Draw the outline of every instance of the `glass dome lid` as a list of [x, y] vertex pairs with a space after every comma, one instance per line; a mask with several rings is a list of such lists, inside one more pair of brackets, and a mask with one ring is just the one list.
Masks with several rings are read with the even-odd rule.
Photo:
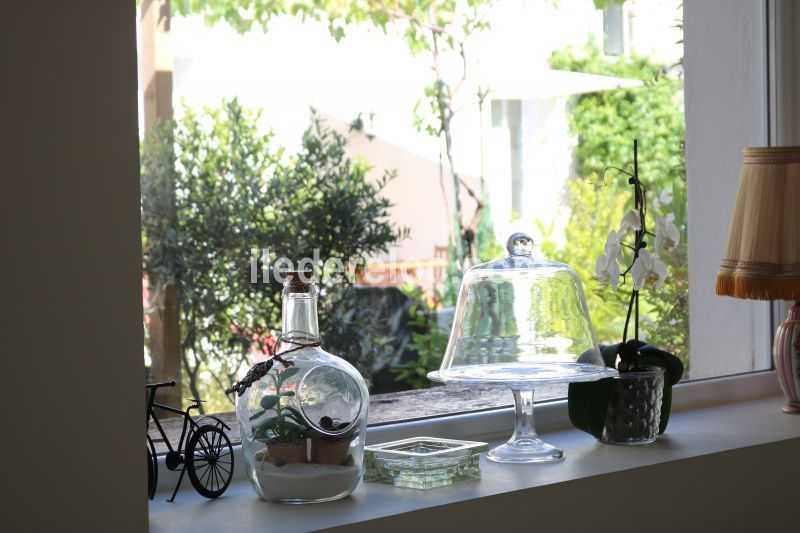
[[581, 283], [575, 271], [565, 264], [544, 259], [535, 254], [532, 238], [524, 233], [515, 233], [507, 241], [509, 255], [502, 259], [474, 266], [465, 273], [459, 292], [450, 339], [439, 371], [430, 373], [430, 379], [447, 383], [503, 383], [515, 388], [529, 388], [538, 384], [597, 380], [617, 373], [605, 367], [600, 353], [589, 316]]

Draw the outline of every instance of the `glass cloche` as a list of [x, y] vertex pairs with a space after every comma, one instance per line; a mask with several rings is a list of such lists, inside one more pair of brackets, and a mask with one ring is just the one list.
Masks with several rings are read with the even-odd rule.
[[474, 266], [465, 273], [459, 293], [450, 339], [439, 371], [429, 373], [429, 379], [446, 383], [475, 384], [505, 384], [513, 390], [516, 407], [516, 428], [508, 443], [489, 451], [488, 458], [497, 462], [524, 463], [557, 461], [564, 458], [563, 451], [541, 441], [535, 431], [533, 421], [533, 390], [535, 385], [596, 380], [615, 375], [617, 371], [605, 367], [594, 334], [581, 283], [575, 271], [565, 264], [535, 256], [532, 238], [524, 233], [515, 233], [508, 240], [507, 247], [509, 255], [502, 259]]

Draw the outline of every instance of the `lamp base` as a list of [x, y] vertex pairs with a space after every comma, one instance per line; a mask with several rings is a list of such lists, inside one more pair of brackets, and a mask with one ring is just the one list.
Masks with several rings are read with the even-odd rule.
[[787, 404], [782, 407], [782, 411], [787, 414], [800, 414], [800, 403], [791, 402], [787, 402]]
[[800, 414], [800, 301], [789, 310], [787, 320], [781, 324], [776, 332], [773, 349], [774, 363], [781, 387], [788, 401], [782, 410], [788, 414]]

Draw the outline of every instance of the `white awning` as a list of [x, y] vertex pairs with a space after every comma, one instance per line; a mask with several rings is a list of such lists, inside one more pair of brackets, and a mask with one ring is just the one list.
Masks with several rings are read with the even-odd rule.
[[531, 99], [545, 99], [560, 96], [566, 96], [640, 86], [644, 84], [639, 80], [559, 70], [532, 70], [527, 72], [518, 70], [512, 73], [506, 72], [495, 72], [484, 78], [489, 88], [489, 98], [496, 99], [526, 100]]

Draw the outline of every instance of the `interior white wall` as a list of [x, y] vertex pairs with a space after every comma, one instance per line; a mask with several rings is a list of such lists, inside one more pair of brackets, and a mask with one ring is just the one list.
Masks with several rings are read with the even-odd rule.
[[3, 362], [2, 497], [0, 501], [0, 528], [4, 531], [146, 531], [148, 526], [145, 481], [141, 276], [135, 27], [135, 1], [86, 0], [79, 2], [3, 2], [0, 18], [0, 101], [2, 105], [0, 125], [0, 277], [3, 281], [0, 311], [0, 358]]
[[766, 14], [765, 3], [746, 0], [686, 0], [684, 6], [686, 132], [689, 238], [689, 294], [691, 349], [691, 378], [698, 378], [753, 370], [762, 365], [769, 347], [767, 322], [768, 304], [715, 296], [716, 275], [726, 243], [732, 210], [737, 191], [742, 162], [743, 147], [767, 145], [768, 140], [767, 57]]

